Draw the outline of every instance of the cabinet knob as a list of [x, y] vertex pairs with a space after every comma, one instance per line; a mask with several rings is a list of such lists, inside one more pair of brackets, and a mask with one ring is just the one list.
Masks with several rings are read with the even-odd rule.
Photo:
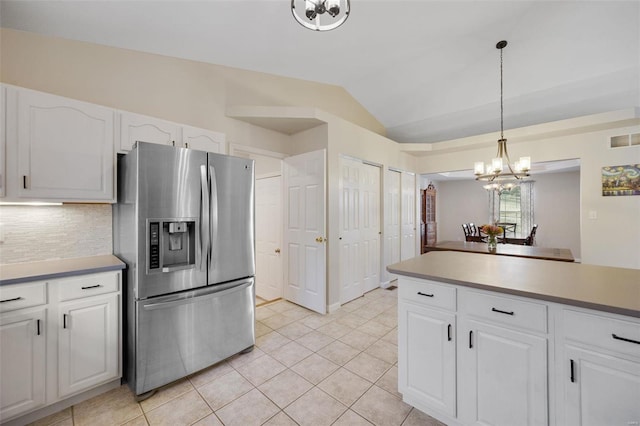
[[275, 253], [279, 254], [281, 251], [278, 247], [276, 250], [275, 248]]

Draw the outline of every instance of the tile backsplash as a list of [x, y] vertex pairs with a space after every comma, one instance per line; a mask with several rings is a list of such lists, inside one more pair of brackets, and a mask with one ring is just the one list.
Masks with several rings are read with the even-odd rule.
[[108, 204], [65, 204], [60, 206], [0, 206], [0, 264], [6, 264], [112, 254], [112, 206]]

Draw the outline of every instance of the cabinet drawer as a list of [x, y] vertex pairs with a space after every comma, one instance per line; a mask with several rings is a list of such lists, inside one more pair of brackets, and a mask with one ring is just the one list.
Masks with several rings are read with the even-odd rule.
[[18, 284], [5, 286], [0, 286], [0, 312], [5, 312], [45, 304], [47, 303], [47, 289], [46, 282], [39, 282], [35, 283]]
[[564, 335], [566, 340], [576, 341], [619, 353], [634, 356], [640, 358], [640, 321], [635, 321], [612, 318], [607, 316], [575, 311], [566, 309], [563, 313], [564, 327]]
[[519, 328], [546, 333], [547, 331], [547, 306], [543, 304], [533, 303], [507, 297], [471, 291], [459, 291], [459, 306], [461, 312], [467, 314], [486, 319], [495, 322], [508, 325]]
[[59, 286], [59, 300], [62, 301], [75, 299], [113, 292], [120, 290], [119, 283], [119, 273], [105, 273], [100, 274], [81, 276], [58, 280]]
[[455, 311], [456, 307], [456, 289], [451, 287], [426, 280], [414, 280], [402, 277], [399, 280], [399, 297], [406, 300], [413, 301], [426, 306], [436, 307], [448, 310]]

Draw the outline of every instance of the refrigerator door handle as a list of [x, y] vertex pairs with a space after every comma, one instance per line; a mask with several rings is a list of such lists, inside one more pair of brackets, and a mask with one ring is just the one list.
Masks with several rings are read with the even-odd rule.
[[210, 207], [210, 227], [211, 225], [209, 240], [209, 261], [210, 269], [214, 264], [213, 259], [212, 248], [213, 244], [217, 242], [218, 220], [218, 206], [217, 183], [215, 168], [210, 164], [209, 168], [211, 184], [210, 187], [210, 200], [211, 198]]
[[196, 300], [204, 300], [210, 298], [219, 297], [235, 291], [241, 291], [248, 287], [253, 283], [253, 278], [219, 285], [212, 287], [210, 286], [205, 289], [201, 289], [183, 294], [161, 297], [156, 300], [144, 301], [142, 304], [142, 310], [153, 310], [162, 309], [184, 304], [191, 303]]
[[201, 194], [202, 202], [201, 206], [200, 227], [200, 269], [202, 269], [204, 260], [208, 255], [210, 249], [209, 228], [209, 214], [210, 202], [206, 165], [200, 165], [201, 179]]

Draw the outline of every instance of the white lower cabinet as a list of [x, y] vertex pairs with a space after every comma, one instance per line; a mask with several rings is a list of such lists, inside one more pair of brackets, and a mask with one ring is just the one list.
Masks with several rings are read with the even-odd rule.
[[399, 276], [398, 365], [398, 387], [405, 401], [448, 425], [490, 425], [521, 426], [528, 425], [579, 426], [640, 425], [640, 318], [625, 316], [462, 286]]
[[97, 296], [60, 304], [59, 315], [62, 321], [62, 327], [58, 328], [58, 381], [59, 396], [64, 397], [119, 376], [118, 330], [119, 294], [110, 294], [103, 296]]
[[459, 418], [464, 424], [485, 425], [544, 425], [548, 423], [547, 410], [548, 403], [547, 382], [547, 339], [530, 334], [483, 322], [464, 318], [460, 320], [459, 327], [460, 332], [458, 342]]
[[559, 348], [562, 354], [558, 356], [562, 363], [559, 369], [560, 393], [564, 399], [558, 423], [565, 425], [640, 425], [640, 319], [572, 309], [562, 309], [563, 336]]
[[9, 313], [3, 314], [0, 319], [0, 420], [13, 417], [21, 413], [33, 410], [45, 404], [45, 386], [46, 336], [45, 329], [47, 309], [43, 307], [17, 310]]
[[12, 419], [118, 379], [121, 375], [121, 271], [115, 271], [53, 280], [0, 286], [0, 401], [0, 422]]
[[416, 402], [421, 401], [449, 415], [456, 416], [456, 383], [455, 342], [454, 334], [455, 322], [455, 314], [443, 312], [414, 305], [410, 303], [400, 303], [399, 308], [400, 323], [399, 332], [399, 340], [407, 343], [406, 347], [399, 351], [399, 355], [402, 359], [398, 366], [399, 382], [399, 389], [405, 397]]
[[564, 363], [565, 401], [564, 407], [566, 425], [640, 425], [640, 361], [630, 361], [618, 357], [589, 350], [566, 346]]

